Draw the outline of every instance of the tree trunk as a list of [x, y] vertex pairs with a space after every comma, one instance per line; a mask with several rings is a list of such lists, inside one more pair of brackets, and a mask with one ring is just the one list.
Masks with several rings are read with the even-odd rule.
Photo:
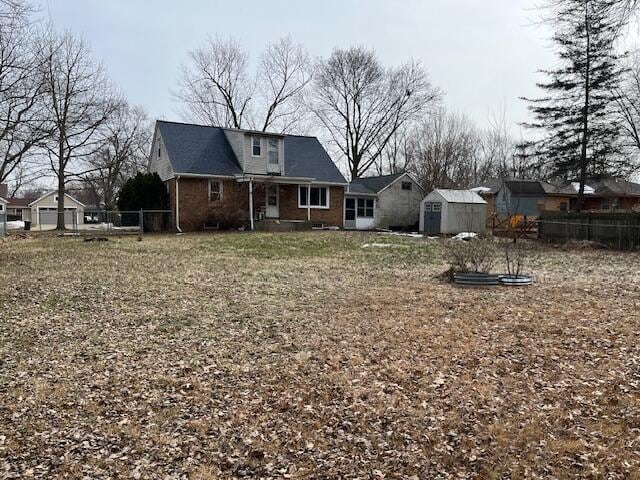
[[59, 154], [58, 175], [58, 196], [57, 215], [57, 219], [56, 230], [65, 230], [65, 217], [64, 213], [65, 199], [64, 156], [64, 146], [62, 142], [60, 142], [58, 156]]
[[585, 5], [585, 27], [587, 43], [585, 67], [585, 96], [582, 127], [582, 135], [580, 159], [579, 188], [576, 203], [576, 211], [581, 212], [584, 202], [584, 189], [586, 180], [587, 166], [587, 153], [589, 124], [588, 120], [590, 101], [590, 60], [591, 62], [590, 49], [591, 44], [590, 41], [588, 11], [588, 2]]

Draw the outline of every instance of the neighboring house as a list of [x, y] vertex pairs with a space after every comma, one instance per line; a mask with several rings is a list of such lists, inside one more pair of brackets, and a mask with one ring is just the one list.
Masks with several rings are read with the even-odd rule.
[[420, 204], [420, 231], [429, 234], [457, 234], [463, 232], [483, 233], [486, 231], [487, 203], [481, 196], [469, 190], [436, 189], [424, 198]]
[[[542, 211], [565, 211], [575, 209], [579, 185], [576, 181], [565, 185], [558, 185], [543, 181], [534, 180], [494, 179], [479, 184], [471, 190], [481, 195], [487, 202], [489, 206], [489, 215], [508, 216], [518, 215], [523, 216], [539, 216]], [[622, 180], [609, 179], [601, 180], [589, 180], [585, 182], [583, 210], [610, 210], [614, 209], [629, 210], [640, 208], [640, 184]]]
[[25, 197], [21, 198], [17, 197], [13, 197], [8, 199], [7, 211], [8, 219], [12, 220], [31, 221], [31, 210], [29, 204], [37, 198], [33, 197]]
[[[640, 208], [640, 184], [623, 180], [614, 179], [594, 180], [590, 179], [585, 182], [585, 198], [583, 206], [583, 210], [611, 210], [615, 209], [624, 210], [636, 210]], [[572, 188], [576, 197], [579, 186], [579, 183], [573, 181], [569, 188]], [[570, 209], [575, 207], [575, 198], [572, 198]]]
[[532, 217], [539, 216], [542, 211], [549, 210], [568, 210], [571, 198], [576, 193], [570, 187], [556, 185], [545, 181], [514, 179], [494, 179], [482, 183], [471, 189], [473, 191], [481, 195], [488, 205], [488, 215], [507, 216], [527, 216]]
[[[7, 207], [7, 212], [9, 217], [14, 220], [31, 221], [33, 225], [39, 225], [45, 227], [53, 227], [57, 225], [58, 191], [50, 191], [37, 198], [11, 198]], [[65, 194], [65, 225], [69, 228], [83, 223], [84, 211], [84, 205], [68, 194]]]
[[345, 195], [345, 228], [363, 230], [378, 228], [385, 229], [414, 229], [418, 226], [420, 211], [420, 202], [426, 193], [409, 173], [400, 173], [391, 175], [357, 178], [352, 180]]
[[175, 213], [175, 222], [178, 230], [200, 230], [226, 224], [245, 223], [253, 229], [279, 229], [286, 225], [292, 227], [308, 227], [312, 225], [343, 226], [344, 191], [348, 183], [317, 139], [313, 137], [280, 134], [161, 121], [157, 121], [150, 156], [150, 171], [157, 173], [167, 186], [171, 208]]

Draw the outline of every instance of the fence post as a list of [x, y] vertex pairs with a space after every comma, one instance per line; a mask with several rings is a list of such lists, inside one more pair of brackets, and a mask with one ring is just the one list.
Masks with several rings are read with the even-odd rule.
[[142, 242], [143, 234], [144, 223], [143, 216], [143, 210], [141, 209], [139, 213], [139, 235], [138, 240]]
[[591, 215], [588, 215], [587, 218], [587, 231], [586, 240], [589, 241], [591, 240]]

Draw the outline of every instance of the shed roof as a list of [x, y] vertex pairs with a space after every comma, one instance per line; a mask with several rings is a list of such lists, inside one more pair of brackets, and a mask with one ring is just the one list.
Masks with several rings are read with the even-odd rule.
[[474, 192], [469, 190], [440, 189], [433, 190], [436, 192], [448, 203], [482, 204], [486, 204], [487, 203], [481, 196]]

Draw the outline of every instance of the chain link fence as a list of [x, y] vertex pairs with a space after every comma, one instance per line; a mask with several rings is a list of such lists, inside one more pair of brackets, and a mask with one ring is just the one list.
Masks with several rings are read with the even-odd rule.
[[0, 229], [7, 234], [14, 232], [28, 232], [32, 233], [57, 232], [72, 235], [94, 236], [117, 235], [141, 235], [145, 233], [164, 232], [173, 232], [175, 228], [173, 211], [169, 210], [112, 211], [100, 210], [83, 212], [75, 210], [68, 210], [63, 213], [51, 210], [38, 210], [30, 215], [28, 219], [23, 216], [21, 220], [7, 221], [5, 216]]

